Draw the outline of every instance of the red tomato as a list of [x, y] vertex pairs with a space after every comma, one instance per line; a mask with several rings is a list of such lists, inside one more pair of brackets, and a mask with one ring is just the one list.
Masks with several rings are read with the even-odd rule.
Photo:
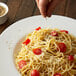
[[18, 64], [20, 69], [21, 69], [26, 65], [26, 61], [25, 60], [21, 60]]
[[52, 31], [51, 34], [53, 36], [58, 36], [58, 33], [56, 31]]
[[64, 32], [68, 34], [68, 31], [66, 30], [60, 30], [60, 32]]
[[32, 70], [31, 72], [31, 76], [40, 76], [40, 75], [39, 71], [35, 70]]
[[34, 48], [36, 49], [33, 49], [33, 53], [37, 55], [40, 55], [42, 52], [42, 50], [38, 48]]
[[55, 76], [61, 76], [61, 74], [57, 73], [55, 74], [53, 75]]
[[66, 52], [66, 45], [63, 43], [59, 43], [58, 46], [60, 50], [60, 52]]
[[40, 27], [39, 27], [34, 30], [40, 30], [42, 28]]
[[69, 55], [68, 58], [71, 62], [72, 61], [74, 60], [74, 57], [71, 55]]
[[22, 43], [26, 45], [30, 43], [30, 39], [27, 39]]

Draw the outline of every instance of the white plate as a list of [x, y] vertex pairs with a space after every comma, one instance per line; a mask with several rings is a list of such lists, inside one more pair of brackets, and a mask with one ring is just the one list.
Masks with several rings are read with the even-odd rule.
[[32, 31], [36, 28], [40, 26], [43, 28], [46, 27], [56, 28], [68, 30], [68, 31], [76, 36], [76, 20], [70, 18], [59, 16], [53, 16], [47, 20], [47, 24], [44, 18], [40, 16], [33, 16], [35, 17], [31, 17], [24, 19], [23, 19], [15, 23], [9, 27], [1, 34], [0, 39], [0, 76], [20, 76], [19, 72], [16, 70], [13, 60], [13, 53], [16, 43], [26, 34]]

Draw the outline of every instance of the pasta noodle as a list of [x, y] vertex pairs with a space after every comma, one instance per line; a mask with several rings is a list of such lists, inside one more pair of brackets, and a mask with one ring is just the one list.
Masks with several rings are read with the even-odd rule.
[[[35, 70], [39, 71], [40, 75], [41, 76], [56, 76], [55, 74], [62, 74], [57, 76], [75, 76], [76, 76], [76, 37], [73, 36], [68, 33], [69, 32], [58, 30], [60, 29], [37, 29], [32, 32], [33, 33], [28, 34], [25, 40], [28, 40], [26, 41], [23, 43], [22, 42], [22, 47], [20, 52], [18, 54], [15, 61], [16, 63], [17, 68], [21, 74], [23, 76], [29, 76], [31, 75], [31, 71], [35, 69]], [[25, 60], [26, 62], [26, 64], [24, 65], [20, 65], [24, 67], [20, 68], [19, 67], [19, 63], [21, 60]], [[39, 49], [39, 52], [36, 52], [36, 50], [38, 51]], [[61, 43], [60, 45], [58, 44]]]

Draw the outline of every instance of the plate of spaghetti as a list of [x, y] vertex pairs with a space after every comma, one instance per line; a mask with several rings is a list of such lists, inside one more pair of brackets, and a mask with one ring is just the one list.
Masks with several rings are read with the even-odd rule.
[[76, 20], [70, 18], [59, 16], [54, 15], [46, 21], [45, 20], [45, 19], [40, 16], [36, 16], [27, 18], [19, 21], [13, 24], [4, 31], [0, 36], [0, 76], [35, 76], [76, 76], [76, 28], [75, 23], [76, 25]]

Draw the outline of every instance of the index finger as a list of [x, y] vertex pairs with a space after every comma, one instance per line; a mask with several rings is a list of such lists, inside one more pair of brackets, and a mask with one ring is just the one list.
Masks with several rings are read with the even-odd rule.
[[46, 11], [47, 5], [49, 1], [50, 0], [39, 0], [39, 5], [38, 6], [41, 14], [45, 17], [46, 17]]

